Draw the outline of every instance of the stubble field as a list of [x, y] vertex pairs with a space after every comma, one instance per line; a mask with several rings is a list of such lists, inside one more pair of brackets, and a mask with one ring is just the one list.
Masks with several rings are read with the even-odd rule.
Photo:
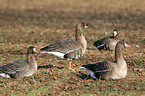
[[[26, 59], [26, 52], [27, 48], [31, 45], [35, 46], [38, 51], [45, 46], [63, 39], [70, 38], [74, 38], [75, 32], [75, 27], [78, 22], [86, 22], [89, 28], [84, 30], [83, 32], [88, 44], [87, 49], [85, 53], [80, 59], [72, 61], [72, 65], [73, 71], [68, 70], [68, 61], [60, 59], [52, 55], [46, 54], [35, 54], [36, 59], [38, 64], [38, 69], [36, 73], [32, 76], [21, 79], [13, 79], [0, 77], [0, 95], [3, 96], [15, 95], [20, 96], [20, 95], [41, 96], [47, 95], [66, 96], [74, 96], [78, 95], [81, 96], [108, 95], [119, 95], [136, 96], [145, 95], [145, 28], [145, 1], [141, 0], [77, 0], [4, 0], [0, 0], [0, 66], [16, 60]], [[118, 30], [120, 39], [132, 46], [123, 50], [123, 55], [128, 65], [128, 73], [126, 77], [122, 79], [118, 80], [111, 80], [113, 79], [105, 80], [95, 80], [91, 79], [87, 80], [83, 79], [89, 74], [86, 70], [78, 68], [84, 64], [92, 64], [96, 62], [105, 61], [109, 60], [110, 61], [114, 60], [114, 53], [109, 51], [99, 51], [92, 45], [95, 41], [103, 37], [112, 35], [113, 28]], [[34, 76], [35, 80], [32, 79]]]

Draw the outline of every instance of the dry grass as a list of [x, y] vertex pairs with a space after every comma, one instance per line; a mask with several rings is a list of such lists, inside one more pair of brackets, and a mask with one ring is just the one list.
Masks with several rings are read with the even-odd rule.
[[[113, 0], [70, 0], [68, 1], [62, 0], [10, 0], [0, 0], [0, 52], [1, 60], [0, 65], [3, 65], [15, 60], [25, 59], [26, 51], [27, 47], [31, 45], [35, 45], [38, 50], [44, 46], [63, 39], [64, 38], [72, 38], [74, 35], [75, 27], [78, 22], [83, 21], [88, 23], [89, 29], [85, 30], [84, 33], [88, 43], [87, 50], [83, 57], [78, 60], [71, 61], [75, 70], [74, 72], [68, 70], [68, 61], [59, 59], [54, 56], [46, 54], [35, 54], [38, 65], [39, 70], [33, 75], [36, 81], [34, 82], [31, 77], [27, 77], [22, 79], [9, 79], [0, 77], [0, 95], [54, 95], [81, 95], [85, 96], [90, 95], [128, 95], [128, 96], [132, 95], [137, 96], [145, 94], [145, 70], [144, 72], [145, 64], [145, 21], [144, 23], [145, 15], [145, 1], [141, 0], [119, 0], [121, 1]], [[111, 31], [115, 28], [119, 29], [120, 38], [132, 46], [123, 50], [123, 54], [125, 59], [128, 64], [128, 73], [126, 78], [118, 80], [97, 80], [95, 81], [91, 79], [87, 80], [83, 79], [89, 73], [84, 70], [78, 68], [83, 64], [88, 64], [106, 60], [114, 60], [113, 53], [111, 52], [99, 51], [93, 46], [93, 42], [103, 37], [111, 34]], [[137, 44], [140, 47], [136, 47]]]

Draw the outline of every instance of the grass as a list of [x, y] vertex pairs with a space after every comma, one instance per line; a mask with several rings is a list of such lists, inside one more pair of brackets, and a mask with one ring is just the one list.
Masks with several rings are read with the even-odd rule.
[[[5, 0], [6, 1], [0, 0], [0, 53], [1, 59], [0, 66], [8, 63], [15, 60], [26, 59], [26, 50], [30, 45], [34, 45], [39, 51], [43, 47], [52, 43], [63, 39], [64, 38], [70, 38], [74, 37], [75, 26], [79, 22], [83, 21], [87, 23], [89, 28], [84, 31], [84, 35], [87, 40], [88, 45], [84, 56], [77, 60], [72, 60], [74, 71], [68, 71], [68, 61], [60, 59], [52, 55], [44, 54], [35, 54], [36, 59], [38, 64], [38, 71], [34, 75], [35, 81], [32, 80], [32, 76], [21, 79], [11, 79], [0, 77], [0, 95], [26, 95], [30, 96], [49, 95], [71, 96], [76, 95], [82, 96], [107, 95], [126, 95], [128, 96], [145, 95], [145, 70], [144, 72], [145, 64], [145, 24], [144, 20], [145, 14], [145, 1], [139, 0], [138, 1], [134, 0], [123, 0], [119, 1], [113, 0], [73, 0], [69, 1], [61, 0], [50, 1], [46, 0], [30, 0], [32, 1], [24, 0], [17, 0], [13, 1]], [[110, 61], [114, 60], [114, 56], [112, 52], [99, 51], [92, 45], [95, 41], [103, 37], [111, 35], [114, 28], [118, 29], [120, 35], [119, 37], [126, 42], [132, 47], [123, 49], [124, 58], [128, 65], [128, 73], [126, 77], [122, 79], [118, 80], [97, 80], [89, 79], [90, 80], [81, 79], [88, 75], [88, 71], [78, 68], [83, 64], [89, 64], [101, 61], [110, 60]], [[138, 45], [140, 47], [135, 47]]]

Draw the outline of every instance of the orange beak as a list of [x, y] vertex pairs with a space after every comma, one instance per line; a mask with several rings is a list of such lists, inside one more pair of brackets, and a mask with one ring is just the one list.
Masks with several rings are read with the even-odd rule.
[[85, 28], [87, 28], [89, 27], [85, 25]]
[[131, 46], [125, 43], [125, 47], [131, 47]]

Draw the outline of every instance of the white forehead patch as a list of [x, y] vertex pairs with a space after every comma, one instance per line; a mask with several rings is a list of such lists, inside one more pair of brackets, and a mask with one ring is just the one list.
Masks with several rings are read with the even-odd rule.
[[36, 50], [34, 47], [33, 49], [34, 53]]
[[60, 58], [65, 59], [64, 56], [66, 54], [59, 52], [53, 52], [43, 51], [40, 53], [45, 53], [52, 54], [59, 57]]
[[117, 31], [116, 31], [113, 32], [115, 37], [117, 35]]
[[128, 47], [127, 43], [124, 43], [126, 48], [127, 45]]

